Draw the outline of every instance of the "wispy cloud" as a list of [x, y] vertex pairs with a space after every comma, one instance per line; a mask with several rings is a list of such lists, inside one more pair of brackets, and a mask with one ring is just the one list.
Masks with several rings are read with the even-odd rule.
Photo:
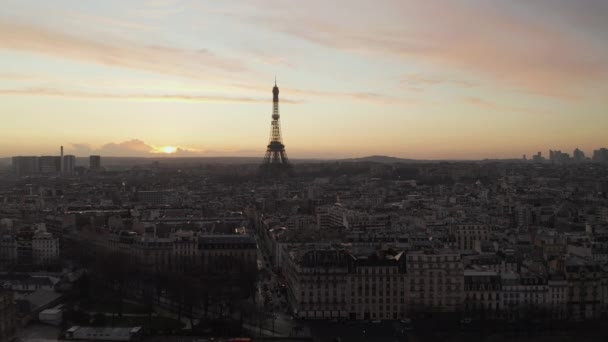
[[[608, 78], [608, 55], [593, 43], [580, 39], [571, 32], [529, 17], [497, 8], [489, 3], [473, 4], [462, 1], [387, 1], [367, 12], [360, 9], [346, 12], [339, 16], [310, 15], [308, 9], [326, 6], [325, 2], [312, 0], [306, 3], [306, 9], [295, 11], [292, 4], [272, 2], [273, 10], [254, 15], [242, 13], [242, 17], [254, 25], [260, 25], [329, 48], [376, 57], [380, 56], [407, 63], [418, 63], [430, 65], [442, 70], [447, 70], [473, 74], [509, 89], [516, 88], [538, 95], [569, 99], [572, 92], [578, 91], [587, 86], [605, 83]], [[335, 2], [336, 7], [349, 5]]]
[[153, 150], [149, 153], [158, 154], [169, 154], [175, 156], [197, 156], [204, 152], [203, 150], [193, 148], [178, 146], [155, 146]]
[[[102, 93], [86, 92], [45, 88], [31, 88], [27, 89], [0, 89], [0, 95], [14, 96], [14, 95], [37, 96], [50, 96], [93, 99], [108, 99], [119, 100], [142, 101], [166, 101], [189, 102], [201, 102], [205, 103], [218, 102], [247, 103], [268, 103], [268, 98], [236, 97], [217, 95], [170, 94], [124, 94]], [[284, 103], [300, 103], [300, 100], [281, 99]]]
[[154, 155], [155, 147], [139, 139], [130, 139], [118, 143], [110, 142], [96, 148], [87, 143], [72, 143], [69, 149], [69, 153], [79, 156], [85, 156], [93, 154], [97, 154], [106, 156], [129, 157], [143, 156]]
[[93, 149], [90, 144], [84, 143], [72, 143], [71, 146], [71, 151], [69, 151], [73, 154], [80, 155], [90, 155], [93, 150]]
[[140, 139], [131, 139], [120, 142], [111, 142], [104, 144], [97, 148], [85, 143], [71, 143], [70, 153], [80, 156], [84, 156], [94, 154], [98, 154], [104, 156], [127, 157], [145, 157], [160, 156], [183, 157], [211, 157], [240, 156], [262, 156], [263, 150], [243, 149], [211, 149], [199, 148], [175, 145], [155, 145]]
[[13, 72], [0, 72], [0, 80], [19, 81], [31, 80], [35, 78], [36, 77], [30, 74], [29, 74]]
[[85, 25], [90, 28], [98, 28], [101, 30], [115, 32], [123, 35], [135, 32], [149, 32], [156, 31], [160, 28], [152, 25], [139, 22], [123, 20], [115, 18], [89, 13], [64, 9], [59, 10], [55, 8], [53, 8], [54, 15], [61, 16], [63, 20], [68, 21], [73, 25]]
[[266, 52], [257, 48], [249, 48], [243, 55], [248, 55], [250, 59], [257, 62], [272, 66], [279, 66], [291, 68], [296, 68], [296, 65], [286, 57], [273, 53]]
[[[377, 104], [387, 104], [410, 103], [414, 101], [412, 100], [398, 98], [383, 94], [372, 92], [361, 91], [359, 92], [342, 92], [323, 90], [317, 90], [285, 87], [281, 87], [281, 90], [291, 95], [299, 96], [304, 99], [311, 97], [327, 98], [341, 100], [351, 100], [369, 102]], [[270, 87], [264, 86], [241, 83], [233, 83], [232, 86], [239, 88], [258, 91], [261, 92], [268, 92]], [[284, 102], [283, 98], [280, 100]]]
[[150, 19], [154, 19], [165, 18], [169, 16], [178, 14], [183, 12], [189, 9], [188, 2], [177, 0], [149, 0], [144, 2], [143, 6], [139, 6], [135, 9], [130, 12], [139, 17], [144, 17]]
[[468, 88], [473, 87], [478, 85], [478, 83], [472, 81], [456, 79], [452, 78], [442, 77], [435, 75], [410, 74], [403, 77], [401, 83], [407, 84], [413, 86], [428, 86], [443, 85], [447, 84], [451, 85], [455, 85]]
[[31, 25], [7, 21], [0, 21], [0, 48], [5, 49], [47, 55], [89, 63], [134, 69], [176, 76], [200, 79], [210, 79], [210, 71], [227, 73], [242, 72], [247, 70], [247, 66], [238, 60], [218, 56], [203, 47], [197, 50], [188, 50], [165, 46], [142, 45], [134, 42], [114, 38], [103, 40], [88, 39]]
[[137, 139], [130, 140], [118, 143], [108, 143], [102, 146], [98, 151], [99, 152], [106, 155], [113, 155], [117, 156], [128, 155], [142, 155], [151, 153], [155, 150], [153, 146], [146, 144], [144, 141]]
[[480, 85], [476, 82], [448, 77], [443, 77], [436, 75], [410, 74], [404, 76], [400, 82], [402, 86], [406, 89], [410, 91], [419, 92], [424, 91], [426, 88], [438, 86], [453, 86], [463, 88], [472, 88]]
[[471, 105], [490, 110], [499, 112], [503, 112], [507, 111], [533, 115], [550, 115], [551, 113], [545, 110], [541, 109], [528, 108], [501, 104], [491, 101], [476, 97], [469, 97], [464, 99], [465, 102]]

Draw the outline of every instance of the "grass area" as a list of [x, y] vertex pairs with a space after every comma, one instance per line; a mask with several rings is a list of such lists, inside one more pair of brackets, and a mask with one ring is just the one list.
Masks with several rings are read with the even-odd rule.
[[[81, 304], [82, 309], [86, 311], [95, 312], [113, 313], [116, 309], [116, 304], [112, 303], [108, 301], [82, 301]], [[147, 314], [148, 310], [145, 306], [137, 304], [127, 302], [123, 302], [123, 314]]]
[[152, 317], [150, 321], [147, 317], [123, 317], [117, 322], [115, 322], [115, 326], [131, 327], [132, 326], [142, 326], [144, 330], [148, 332], [156, 332], [175, 331], [180, 330], [184, 328], [184, 324], [182, 322], [175, 319], [164, 317]]

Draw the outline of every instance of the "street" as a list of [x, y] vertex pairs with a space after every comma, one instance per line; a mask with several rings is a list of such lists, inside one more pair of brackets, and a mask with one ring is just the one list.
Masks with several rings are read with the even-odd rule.
[[288, 305], [284, 286], [279, 279], [279, 276], [274, 272], [269, 257], [260, 246], [257, 235], [255, 236], [258, 247], [257, 251], [258, 260], [257, 260], [259, 275], [256, 294], [256, 302], [259, 312], [263, 312], [268, 313], [263, 321], [264, 327], [282, 336], [306, 336], [308, 329], [304, 324], [295, 320], [288, 310]]

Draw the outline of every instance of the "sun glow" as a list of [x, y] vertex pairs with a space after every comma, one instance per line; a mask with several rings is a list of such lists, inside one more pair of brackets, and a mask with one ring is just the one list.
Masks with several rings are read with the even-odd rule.
[[177, 151], [177, 147], [171, 146], [165, 146], [160, 149], [160, 151], [163, 153], [168, 154], [172, 154], [176, 152]]

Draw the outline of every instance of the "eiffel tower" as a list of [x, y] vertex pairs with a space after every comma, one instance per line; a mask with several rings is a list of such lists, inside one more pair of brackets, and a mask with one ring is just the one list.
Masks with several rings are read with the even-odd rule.
[[292, 174], [292, 166], [288, 159], [282, 139], [280, 127], [279, 100], [279, 89], [276, 84], [276, 80], [272, 91], [273, 95], [273, 108], [271, 126], [270, 139], [262, 165], [260, 166], [260, 170], [264, 178], [281, 178]]

